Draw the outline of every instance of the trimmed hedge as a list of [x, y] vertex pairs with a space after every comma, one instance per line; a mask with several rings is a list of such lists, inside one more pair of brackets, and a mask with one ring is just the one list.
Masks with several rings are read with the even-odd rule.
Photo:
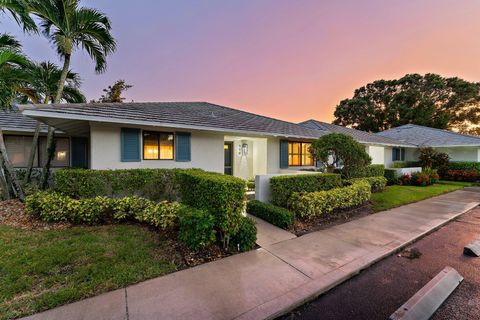
[[272, 199], [272, 204], [283, 207], [287, 207], [288, 202], [293, 193], [298, 192], [312, 192], [332, 189], [343, 186], [340, 174], [321, 173], [323, 174], [305, 174], [295, 175], [275, 176], [270, 179], [270, 183]]
[[177, 170], [177, 180], [181, 202], [193, 207], [210, 211], [216, 219], [216, 225], [220, 231], [222, 240], [227, 239], [232, 235], [237, 233], [241, 222], [242, 214], [245, 210], [246, 198], [246, 182], [242, 179], [226, 175], [202, 171], [200, 170], [191, 169], [187, 170]]
[[288, 210], [284, 208], [256, 200], [252, 200], [247, 203], [247, 212], [268, 222], [272, 224], [281, 228], [286, 229], [293, 225], [294, 221], [294, 214]]
[[361, 205], [370, 199], [371, 195], [371, 185], [366, 181], [361, 180], [353, 182], [349, 187], [337, 188], [326, 191], [322, 191], [306, 193], [295, 193], [290, 197], [289, 205], [292, 210], [297, 216], [305, 219], [309, 219], [333, 212], [333, 210], [350, 208]]
[[208, 210], [204, 210], [191, 208], [184, 208], [179, 213], [179, 240], [185, 243], [190, 249], [196, 250], [214, 243], [216, 239], [215, 222], [215, 218]]
[[347, 181], [351, 184], [352, 184], [359, 181], [365, 181], [369, 183], [371, 187], [371, 192], [373, 193], [380, 192], [384, 190], [387, 184], [387, 180], [385, 177], [381, 176], [373, 176], [375, 177], [358, 178]]
[[448, 165], [448, 170], [455, 170], [476, 171], [480, 172], [480, 162], [450, 162]]
[[174, 200], [177, 198], [176, 169], [143, 169], [109, 170], [74, 169], [62, 169], [54, 172], [55, 190], [62, 194], [76, 199], [89, 198], [99, 196], [111, 197], [115, 198], [129, 196], [138, 196], [157, 201], [164, 200]]
[[355, 178], [361, 178], [379, 176], [383, 176], [385, 167], [383, 164], [373, 164], [367, 166], [363, 168], [359, 168], [354, 171], [350, 173], [350, 179]]
[[115, 199], [104, 197], [87, 198], [78, 200], [53, 192], [40, 191], [26, 197], [26, 212], [31, 215], [38, 216], [41, 220], [49, 222], [68, 222], [76, 224], [95, 224], [113, 219], [121, 220], [132, 219], [147, 223], [162, 229], [166, 229], [174, 226], [176, 221], [177, 214], [182, 206], [176, 202], [169, 202], [165, 201], [157, 203], [144, 199], [136, 197], [128, 197]]
[[387, 180], [387, 184], [390, 185], [398, 184], [399, 180], [397, 173], [397, 170], [390, 168], [385, 168], [384, 171], [384, 176]]
[[448, 170], [444, 173], [443, 178], [446, 180], [460, 181], [475, 182], [480, 180], [480, 171], [474, 170]]

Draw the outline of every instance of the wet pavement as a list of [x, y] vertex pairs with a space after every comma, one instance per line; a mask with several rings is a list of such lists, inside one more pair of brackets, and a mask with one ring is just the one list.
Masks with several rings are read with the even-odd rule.
[[387, 318], [447, 265], [454, 267], [465, 279], [434, 315], [431, 319], [480, 319], [480, 258], [474, 258], [463, 255], [463, 247], [476, 239], [480, 239], [480, 208], [477, 207], [459, 218], [413, 244], [409, 248], [417, 248], [422, 254], [419, 258], [411, 260], [407, 258], [396, 255], [391, 256], [372, 266], [355, 277], [338, 286], [316, 300], [299, 308], [280, 319], [365, 319], [371, 320]]

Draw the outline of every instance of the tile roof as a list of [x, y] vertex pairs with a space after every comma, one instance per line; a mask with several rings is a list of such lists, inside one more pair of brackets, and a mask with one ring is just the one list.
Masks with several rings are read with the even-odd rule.
[[20, 106], [24, 114], [43, 119], [54, 118], [86, 120], [102, 122], [126, 123], [142, 125], [150, 125], [212, 130], [231, 132], [247, 132], [262, 134], [308, 138], [317, 138], [325, 133], [321, 131], [309, 128], [293, 123], [279, 120], [239, 110], [205, 102], [152, 102], [150, 103], [95, 103], [50, 105]]
[[376, 135], [395, 139], [419, 146], [441, 147], [444, 146], [480, 146], [480, 137], [466, 135], [450, 131], [411, 124], [404, 125], [378, 133]]
[[353, 137], [357, 141], [361, 143], [372, 144], [388, 145], [397, 146], [410, 146], [410, 144], [399, 140], [381, 136], [371, 133], [341, 126], [327, 123], [311, 119], [300, 123], [299, 124], [309, 128], [326, 131], [327, 132], [341, 133], [349, 135]]
[[[8, 111], [0, 110], [0, 127], [3, 131], [22, 132], [34, 132], [35, 130], [37, 121], [31, 118], [24, 115], [17, 111]], [[41, 132], [47, 132], [48, 128], [45, 124], [41, 124]]]

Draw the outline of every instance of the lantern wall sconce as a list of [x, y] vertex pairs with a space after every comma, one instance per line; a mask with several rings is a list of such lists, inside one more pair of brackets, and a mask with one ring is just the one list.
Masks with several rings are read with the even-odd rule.
[[248, 144], [244, 143], [242, 145], [242, 152], [244, 156], [248, 156]]

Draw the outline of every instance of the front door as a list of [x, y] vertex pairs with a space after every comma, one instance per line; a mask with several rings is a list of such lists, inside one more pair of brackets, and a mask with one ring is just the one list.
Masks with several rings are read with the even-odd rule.
[[229, 175], [233, 175], [233, 142], [225, 142], [224, 145], [224, 174]]

